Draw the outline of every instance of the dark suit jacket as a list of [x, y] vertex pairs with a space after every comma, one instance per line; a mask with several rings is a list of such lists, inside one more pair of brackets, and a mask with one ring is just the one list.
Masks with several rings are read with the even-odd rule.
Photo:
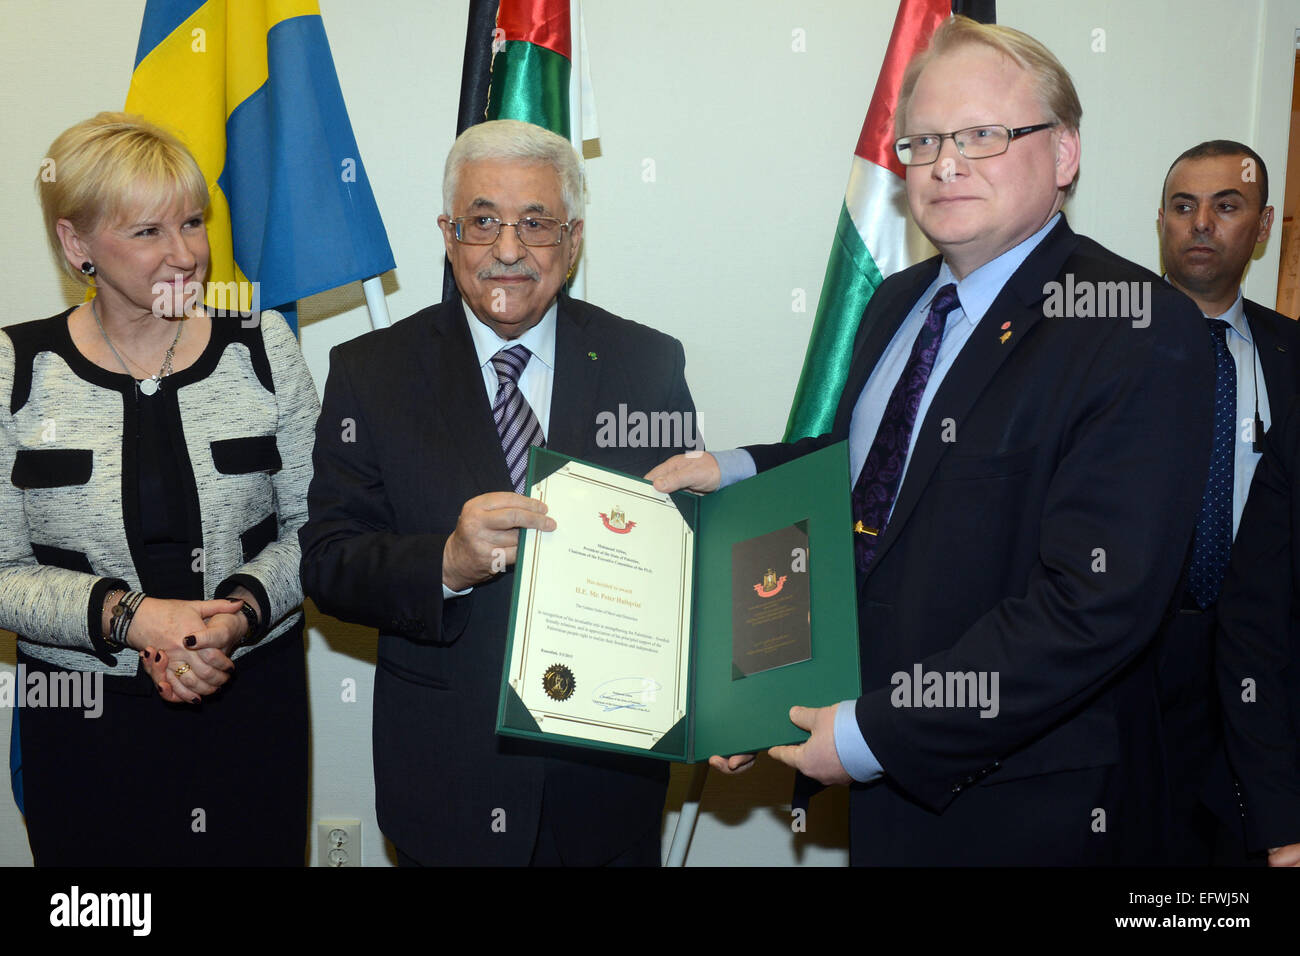
[[[1300, 400], [1282, 401], [1282, 396], [1269, 393], [1274, 425], [1269, 431], [1242, 518], [1218, 605], [1217, 675], [1224, 713], [1228, 757], [1241, 783], [1248, 847], [1260, 850], [1300, 842], [1300, 598], [1300, 464]], [[1253, 692], [1248, 694], [1243, 681], [1253, 682]]]
[[[1174, 862], [1201, 866], [1211, 862], [1210, 836], [1196, 816], [1198, 802], [1213, 810], [1240, 842], [1241, 838], [1242, 810], [1223, 747], [1222, 721], [1214, 675], [1215, 615], [1213, 607], [1202, 613], [1185, 600], [1159, 639], [1158, 666], [1164, 739], [1171, 757], [1170, 802], [1173, 809], [1172, 833]], [[1300, 390], [1300, 324], [1247, 299], [1242, 303], [1258, 356], [1257, 375], [1238, 377], [1237, 392], [1252, 396], [1256, 377], [1260, 388], [1268, 393], [1272, 422], [1280, 421], [1291, 396]]]
[[[886, 772], [883, 780], [853, 787], [851, 830], [854, 863], [909, 864], [1103, 863], [1156, 855], [1151, 805], [1161, 790], [1155, 688], [1148, 645], [1169, 610], [1194, 526], [1210, 454], [1213, 360], [1196, 308], [1157, 276], [1072, 232], [1063, 219], [1010, 278], [940, 385], [924, 420], [891, 517], [857, 593], [864, 694], [855, 705], [859, 728]], [[749, 449], [761, 470], [848, 434], [852, 410], [873, 367], [940, 267], [937, 257], [885, 280], [866, 309], [832, 433], [806, 442]], [[999, 712], [985, 719], [975, 707], [893, 707], [891, 676], [917, 665], [942, 673], [984, 671], [999, 678]], [[1128, 318], [1045, 317], [1047, 282], [1147, 282], [1151, 324], [1137, 329]], [[944, 441], [946, 419], [955, 422], [955, 441]]]
[[[462, 306], [459, 300], [426, 309], [388, 329], [367, 334], [334, 349], [315, 448], [308, 521], [302, 532], [304, 589], [324, 612], [380, 630], [373, 724], [377, 812], [382, 830], [399, 848], [422, 863], [524, 864], [533, 850], [544, 799], [566, 863], [598, 864], [615, 856], [659, 826], [667, 779], [666, 763], [561, 747], [544, 747], [495, 735], [494, 730], [514, 569], [473, 589], [471, 595], [444, 602], [440, 583], [443, 548], [466, 499], [511, 487]], [[640, 476], [673, 452], [672, 448], [598, 448], [596, 414], [606, 410], [695, 412], [684, 376], [684, 352], [676, 339], [562, 295], [558, 311], [555, 370], [547, 447]]]

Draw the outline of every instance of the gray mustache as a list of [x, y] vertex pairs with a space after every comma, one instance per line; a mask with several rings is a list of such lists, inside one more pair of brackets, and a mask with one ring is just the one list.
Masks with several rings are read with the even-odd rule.
[[499, 278], [524, 276], [533, 280], [539, 279], [539, 273], [530, 267], [498, 268], [481, 271], [478, 275], [478, 279], [486, 281]]

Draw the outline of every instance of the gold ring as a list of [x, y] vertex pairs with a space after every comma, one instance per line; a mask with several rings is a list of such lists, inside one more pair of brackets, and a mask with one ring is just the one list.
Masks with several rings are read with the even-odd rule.
[[176, 667], [174, 672], [178, 677], [183, 675], [191, 669], [189, 663], [183, 663]]

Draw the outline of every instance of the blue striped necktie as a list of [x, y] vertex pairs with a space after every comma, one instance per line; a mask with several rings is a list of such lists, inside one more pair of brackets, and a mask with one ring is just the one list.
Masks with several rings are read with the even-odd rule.
[[1216, 600], [1228, 563], [1232, 540], [1232, 531], [1236, 406], [1236, 371], [1226, 341], [1228, 323], [1220, 319], [1207, 319], [1216, 359], [1216, 380], [1213, 451], [1200, 513], [1194, 534], [1192, 556], [1188, 577], [1188, 589], [1199, 608], [1205, 609]]
[[532, 445], [545, 446], [545, 438], [537, 419], [518, 387], [518, 380], [531, 357], [529, 350], [520, 344], [500, 350], [490, 360], [497, 373], [499, 385], [492, 407], [492, 412], [501, 441], [512, 486], [515, 493], [524, 494], [528, 450]]

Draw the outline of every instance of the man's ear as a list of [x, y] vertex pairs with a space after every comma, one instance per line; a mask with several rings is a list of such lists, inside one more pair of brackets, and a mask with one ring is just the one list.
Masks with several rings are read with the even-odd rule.
[[1256, 241], [1257, 244], [1265, 242], [1269, 237], [1274, 219], [1274, 206], [1265, 206], [1260, 215], [1259, 226]]
[[570, 243], [568, 271], [571, 275], [579, 254], [583, 234], [584, 220], [575, 220], [570, 223], [569, 236], [570, 234]]
[[1068, 187], [1074, 180], [1079, 168], [1081, 156], [1081, 143], [1078, 131], [1066, 129], [1058, 135], [1056, 150], [1056, 183], [1059, 188]]
[[455, 232], [455, 225], [447, 214], [442, 214], [437, 218], [437, 222], [443, 234], [446, 253], [449, 259], [451, 258], [453, 249], [456, 245]]

